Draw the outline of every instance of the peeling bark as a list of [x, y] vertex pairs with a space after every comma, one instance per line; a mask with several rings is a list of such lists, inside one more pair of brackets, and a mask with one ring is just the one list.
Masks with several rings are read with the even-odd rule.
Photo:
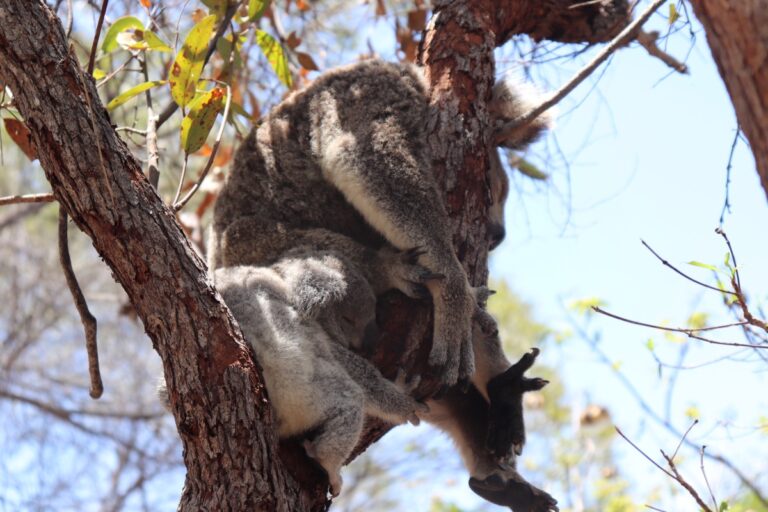
[[750, 0], [734, 2], [723, 0], [691, 0], [695, 13], [705, 29], [708, 43], [721, 76], [724, 81], [735, 109], [739, 125], [749, 141], [763, 189], [768, 197], [768, 3], [764, 0]]
[[196, 255], [171, 212], [162, 203], [123, 142], [116, 135], [92, 81], [71, 54], [58, 18], [39, 0], [4, 0], [0, 7], [0, 74], [14, 93], [14, 100], [31, 131], [41, 163], [55, 196], [80, 229], [85, 232], [127, 293], [162, 359], [188, 473], [180, 505], [180, 510], [321, 510], [321, 506], [286, 473], [277, 454], [277, 446], [262, 381], [236, 323], [208, 281], [205, 266]]

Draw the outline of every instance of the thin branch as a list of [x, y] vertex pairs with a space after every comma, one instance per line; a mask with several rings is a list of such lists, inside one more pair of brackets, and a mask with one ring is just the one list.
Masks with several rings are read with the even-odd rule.
[[728, 248], [731, 260], [733, 262], [734, 276], [736, 280], [737, 287], [740, 289], [741, 288], [741, 284], [739, 272], [735, 254], [732, 246], [728, 237], [724, 230], [720, 227], [715, 229], [716, 233], [723, 237], [725, 241]]
[[[151, 90], [147, 89], [145, 93], [147, 108], [147, 127], [146, 134], [147, 156], [147, 176], [153, 188], [158, 189], [159, 179], [159, 172], [158, 168], [159, 162], [159, 156], [157, 142], [157, 123], [158, 119], [153, 110], [153, 106]], [[149, 82], [148, 68], [146, 61], [146, 53], [141, 60], [141, 66], [145, 81]]]
[[125, 62], [119, 66], [114, 70], [108, 74], [100, 81], [96, 85], [97, 89], [102, 87], [104, 85], [117, 74], [121, 71], [131, 62], [137, 57], [132, 53], [129, 58]]
[[97, 335], [97, 323], [95, 317], [90, 313], [87, 304], [72, 267], [67, 240], [67, 225], [68, 221], [66, 211], [60, 206], [58, 231], [59, 243], [59, 254], [60, 260], [67, 284], [71, 292], [85, 332], [89, 371], [91, 385], [89, 392], [90, 396], [95, 399], [99, 398], [103, 393], [103, 389], [98, 360]]
[[177, 203], [181, 195], [183, 184], [185, 180], [187, 171], [189, 154], [185, 152], [184, 158], [178, 185], [175, 193], [174, 198], [171, 204], [173, 205]]
[[72, 0], [67, 0], [67, 7], [68, 11], [67, 11], [66, 34], [66, 39], [70, 39], [71, 34], [73, 26], [73, 21], [74, 15], [73, 8], [73, 4]]
[[693, 427], [697, 425], [699, 420], [695, 418], [688, 428], [681, 437], [679, 442], [671, 457], [673, 460], [677, 455], [681, 446], [682, 446]]
[[665, 64], [676, 71], [682, 74], [688, 74], [688, 68], [686, 64], [681, 62], [658, 47], [656, 43], [659, 37], [659, 32], [657, 31], [646, 32], [642, 30], [639, 30], [636, 37], [637, 42], [651, 55], [659, 59]]
[[726, 211], [729, 213], [731, 212], [730, 197], [730, 188], [732, 164], [736, 146], [741, 132], [739, 123], [737, 123], [736, 131], [730, 150], [726, 168], [725, 198], [719, 221], [719, 223], [722, 227]]
[[723, 290], [714, 286], [704, 283], [694, 278], [689, 276], [678, 269], [662, 257], [655, 251], [643, 240], [640, 242], [658, 259], [665, 265], [681, 276], [690, 281], [705, 288], [716, 291], [721, 293], [730, 294], [736, 296], [737, 294], [736, 292], [727, 290]]
[[672, 458], [665, 454], [662, 449], [662, 456], [666, 459], [668, 464], [674, 475], [674, 479], [692, 496], [703, 512], [712, 512], [712, 510], [704, 501], [697, 492], [682, 476], [677, 469]]
[[631, 23], [598, 53], [595, 58], [582, 68], [572, 79], [537, 106], [529, 111], [504, 125], [501, 132], [503, 134], [520, 126], [527, 124], [560, 101], [583, 81], [614, 52], [620, 47], [625, 45], [634, 37], [636, 32], [666, 0], [654, 0], [642, 14]]
[[660, 465], [655, 461], [624, 434], [617, 426], [614, 426], [615, 429], [620, 436], [644, 457], [656, 467], [670, 477], [674, 479], [674, 475]]
[[718, 503], [715, 497], [707, 476], [705, 470], [704, 462], [704, 458], [706, 447], [706, 445], [702, 445], [700, 451], [700, 468], [706, 485], [709, 493], [714, 505], [715, 509], [719, 508], [718, 507]]
[[95, 58], [101, 31], [103, 26], [105, 16], [109, 1], [110, 0], [103, 0], [99, 17], [97, 24], [91, 49], [87, 71], [88, 75], [92, 76], [95, 64]]
[[627, 323], [669, 332], [678, 332], [686, 335], [691, 338], [717, 345], [740, 347], [746, 347], [756, 349], [768, 349], [768, 345], [757, 345], [732, 342], [725, 342], [703, 337], [695, 334], [695, 332], [708, 331], [730, 327], [748, 325], [749, 321], [738, 322], [730, 324], [701, 328], [676, 328], [647, 323], [633, 320], [608, 312], [597, 306], [592, 306], [592, 310], [596, 312]]
[[0, 197], [0, 206], [11, 204], [32, 203], [46, 203], [56, 201], [52, 193], [44, 193], [42, 194], [16, 195]]
[[[198, 180], [195, 184], [180, 201], [174, 200], [173, 210], [177, 212], [186, 204], [197, 191], [213, 165], [221, 140], [223, 133], [229, 114], [231, 103], [231, 89], [229, 85], [216, 81], [218, 83], [226, 86], [227, 90], [227, 97], [222, 119], [212, 150], [206, 165], [200, 175]], [[179, 192], [181, 189], [181, 180], [179, 186]], [[177, 197], [178, 199], [178, 190]]]
[[141, 130], [133, 127], [125, 126], [115, 128], [116, 133], [117, 132], [123, 131], [127, 132], [146, 137], [149, 133], [145, 130]]

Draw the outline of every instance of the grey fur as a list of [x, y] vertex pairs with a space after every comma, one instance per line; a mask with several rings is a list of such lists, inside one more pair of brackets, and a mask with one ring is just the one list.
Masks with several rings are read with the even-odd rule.
[[[417, 382], [406, 383], [402, 373], [395, 384], [385, 379], [372, 364], [331, 339], [319, 322], [299, 312], [296, 307], [295, 284], [300, 290], [304, 283], [315, 278], [328, 282], [334, 280], [334, 268], [325, 265], [323, 258], [313, 259], [296, 258], [281, 261], [273, 268], [245, 266], [223, 268], [216, 271], [217, 288], [240, 325], [247, 341], [252, 345], [263, 370], [263, 375], [271, 403], [276, 413], [278, 434], [281, 438], [311, 434], [305, 442], [306, 451], [328, 472], [332, 495], [339, 495], [342, 483], [340, 469], [359, 439], [365, 413], [396, 424], [408, 421], [418, 424], [418, 415], [429, 409], [406, 394]], [[369, 300], [357, 300], [362, 317], [373, 318], [375, 314], [375, 298], [370, 291]], [[344, 289], [343, 275], [336, 273], [337, 282], [331, 284], [338, 289]], [[321, 307], [311, 313], [320, 316], [333, 313]], [[342, 294], [341, 301], [353, 296]], [[327, 254], [326, 261], [334, 260]]]
[[215, 206], [213, 230], [213, 268], [245, 263], [263, 265], [273, 262], [288, 249], [299, 246], [344, 250], [347, 257], [359, 266], [378, 294], [391, 282], [375, 251], [389, 244], [402, 251], [417, 247], [424, 250], [418, 262], [442, 278], [427, 283], [433, 298], [435, 315], [433, 343], [429, 361], [449, 385], [474, 372], [471, 354], [471, 319], [475, 305], [467, 278], [453, 250], [447, 215], [432, 176], [425, 132], [428, 105], [422, 77], [415, 68], [376, 61], [367, 61], [327, 72], [304, 90], [295, 93], [278, 106], [239, 148], [233, 168]]

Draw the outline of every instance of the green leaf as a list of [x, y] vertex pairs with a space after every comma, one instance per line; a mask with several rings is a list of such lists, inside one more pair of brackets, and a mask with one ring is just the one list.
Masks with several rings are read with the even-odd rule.
[[158, 36], [153, 32], [149, 30], [145, 30], [143, 33], [143, 38], [147, 45], [147, 49], [162, 52], [171, 52], [174, 50]]
[[520, 157], [515, 164], [515, 166], [521, 173], [529, 178], [540, 181], [545, 181], [549, 178], [548, 174], [542, 171], [536, 166], [530, 162]]
[[250, 0], [248, 8], [248, 19], [251, 21], [255, 21], [259, 19], [263, 14], [266, 10], [269, 5], [270, 0]]
[[118, 48], [117, 36], [121, 33], [129, 29], [135, 29], [144, 30], [144, 25], [139, 19], [133, 16], [126, 16], [118, 19], [112, 24], [106, 33], [102, 45], [102, 50], [106, 53], [113, 51]]
[[214, 15], [221, 16], [225, 13], [229, 3], [229, 0], [202, 0], [202, 3], [209, 8], [209, 13]]
[[675, 5], [674, 2], [670, 2], [669, 5], [669, 25], [673, 25], [680, 17]]
[[718, 512], [725, 512], [729, 509], [729, 505], [727, 501], [724, 501], [720, 503], [718, 510]]
[[280, 81], [289, 89], [292, 85], [292, 79], [285, 54], [280, 44], [271, 36], [265, 32], [260, 30], [256, 30], [256, 41], [272, 67]]
[[569, 304], [569, 308], [575, 310], [580, 313], [592, 313], [592, 307], [602, 307], [607, 304], [601, 299], [596, 297], [588, 297], [586, 298], [578, 299], [573, 301]]
[[95, 80], [99, 80], [105, 77], [107, 73], [99, 68], [95, 67], [93, 71], [92, 75]]
[[687, 322], [688, 328], [696, 330], [705, 328], [707, 325], [708, 316], [707, 313], [701, 312], [695, 312], [688, 318]]
[[648, 350], [652, 352], [654, 351], [655, 346], [654, 342], [652, 338], [649, 338], [646, 343], [645, 345]]
[[715, 266], [696, 261], [689, 261], [688, 264], [694, 266], [695, 266], [716, 272], [717, 272], [717, 268]]
[[218, 113], [223, 109], [226, 98], [226, 90], [220, 87], [217, 87], [196, 97], [189, 105], [189, 114], [182, 120], [181, 129], [181, 141], [183, 150], [188, 153], [193, 153], [201, 148], [205, 142], [212, 128]]
[[133, 87], [114, 98], [107, 105], [107, 109], [111, 111], [117, 107], [125, 103], [130, 99], [139, 94], [149, 89], [161, 85], [163, 85], [168, 81], [164, 80], [153, 81], [145, 82]]
[[209, 41], [214, 32], [217, 17], [212, 15], [203, 19], [193, 27], [185, 39], [182, 49], [177, 55], [171, 68], [170, 79], [171, 94], [174, 100], [179, 106], [184, 107], [195, 97], [197, 82], [204, 66]]

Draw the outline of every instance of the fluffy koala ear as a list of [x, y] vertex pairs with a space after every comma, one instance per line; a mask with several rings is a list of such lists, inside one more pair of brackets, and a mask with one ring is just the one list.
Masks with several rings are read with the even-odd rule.
[[501, 80], [495, 84], [489, 108], [493, 121], [493, 139], [495, 144], [513, 149], [522, 149], [536, 140], [544, 130], [551, 128], [554, 123], [554, 115], [551, 109], [545, 112], [526, 125], [505, 129], [505, 124], [524, 114], [537, 105], [542, 99], [542, 94], [532, 86], [512, 77]]

